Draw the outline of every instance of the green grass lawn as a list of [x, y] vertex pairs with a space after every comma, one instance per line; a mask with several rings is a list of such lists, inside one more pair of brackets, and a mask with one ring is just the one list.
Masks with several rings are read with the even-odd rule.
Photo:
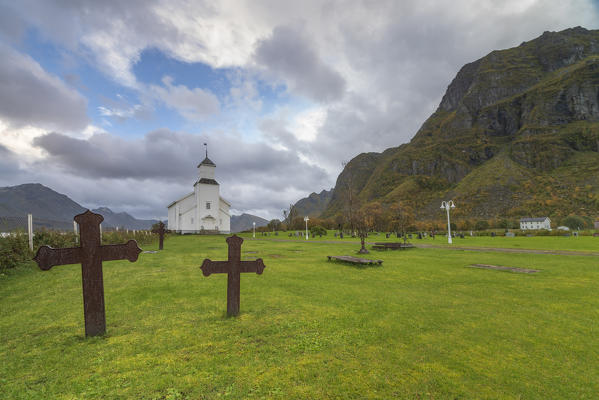
[[[164, 252], [140, 255], [138, 262], [116, 261], [103, 264], [107, 319], [106, 337], [84, 339], [80, 266], [58, 266], [44, 273], [31, 264], [0, 276], [0, 399], [112, 399], [329, 398], [407, 398], [411, 399], [496, 398], [596, 398], [599, 386], [599, 260], [593, 257], [450, 251], [442, 249], [372, 252], [369, 256], [385, 260], [381, 267], [362, 268], [326, 261], [326, 255], [353, 254], [358, 247], [355, 243], [339, 244], [246, 240], [242, 248], [244, 258], [262, 257], [267, 267], [263, 275], [243, 274], [241, 285], [241, 314], [236, 318], [226, 318], [226, 275], [203, 276], [199, 267], [204, 258], [225, 259], [228, 251], [223, 236], [177, 236], [167, 239]], [[473, 262], [542, 270], [535, 275], [467, 268]]]
[[[475, 236], [471, 237], [467, 235], [463, 238], [454, 238], [451, 245], [447, 243], [447, 237], [444, 235], [437, 235], [434, 239], [430, 237], [419, 239], [414, 235], [409, 241], [415, 245], [423, 244], [459, 247], [479, 247], [545, 250], [579, 251], [590, 252], [599, 252], [599, 237], [586, 236], [574, 237], [554, 236], [514, 237], [514, 238], [499, 236], [495, 237], [485, 236]], [[272, 233], [265, 237], [256, 232], [256, 239], [261, 240], [292, 240], [300, 242], [305, 241], [305, 237], [288, 236], [288, 232], [281, 232], [276, 236]], [[352, 238], [347, 235], [342, 239], [334, 236], [334, 231], [328, 231], [327, 236], [309, 238], [310, 241], [360, 242], [360, 238]], [[393, 235], [387, 239], [384, 233], [371, 233], [366, 240], [368, 242], [394, 242], [403, 240]], [[243, 233], [239, 235], [246, 238], [252, 238], [252, 233]]]

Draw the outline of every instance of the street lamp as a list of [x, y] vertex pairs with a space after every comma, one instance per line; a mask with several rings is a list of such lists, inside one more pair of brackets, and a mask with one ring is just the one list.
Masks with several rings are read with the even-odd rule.
[[305, 239], [308, 240], [308, 224], [309, 218], [307, 215], [304, 219], [306, 226], [306, 230]]
[[256, 224], [257, 223], [253, 222], [253, 238], [255, 238], [255, 228]]
[[445, 209], [447, 213], [448, 233], [448, 244], [452, 244], [451, 230], [450, 221], [450, 208], [455, 208], [455, 203], [451, 200], [447, 201], [442, 201], [441, 207], [439, 208], [444, 209]]

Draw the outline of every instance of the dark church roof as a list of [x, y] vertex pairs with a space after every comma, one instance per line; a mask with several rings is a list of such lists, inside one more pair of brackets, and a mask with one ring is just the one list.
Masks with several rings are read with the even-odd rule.
[[216, 165], [207, 157], [198, 165], [198, 169], [201, 165], [206, 165], [216, 167]]
[[208, 184], [215, 185], [219, 185], [217, 181], [213, 179], [205, 178], [200, 178], [196, 183]]

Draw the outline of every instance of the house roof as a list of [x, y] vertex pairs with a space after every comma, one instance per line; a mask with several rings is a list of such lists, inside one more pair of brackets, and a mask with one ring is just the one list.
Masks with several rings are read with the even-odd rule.
[[216, 166], [208, 157], [204, 157], [206, 158], [198, 165], [198, 169], [201, 165], [206, 165], [214, 167], [216, 167]]
[[547, 217], [542, 217], [538, 218], [522, 218], [521, 217], [520, 222], [544, 222], [546, 219], [550, 219]]

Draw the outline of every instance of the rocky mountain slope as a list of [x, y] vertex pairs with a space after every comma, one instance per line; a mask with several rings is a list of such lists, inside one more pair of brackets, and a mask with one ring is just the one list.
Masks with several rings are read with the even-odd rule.
[[303, 216], [316, 217], [320, 216], [323, 211], [325, 211], [332, 197], [333, 193], [333, 189], [327, 190], [323, 190], [318, 194], [314, 192], [309, 195], [308, 197], [301, 199], [295, 203], [293, 207], [295, 208], [299, 216]]
[[[26, 230], [26, 217], [29, 212], [33, 215], [34, 227], [38, 228], [42, 227], [54, 229], [72, 229], [73, 216], [85, 212], [85, 208], [66, 196], [38, 183], [33, 183], [9, 187], [0, 187], [0, 218], [3, 224], [2, 228], [7, 229], [21, 228]], [[103, 207], [92, 211], [104, 215], [103, 227], [120, 227], [128, 229], [149, 229], [156, 220], [139, 220], [126, 213], [115, 213], [108, 208]]]
[[253, 222], [256, 222], [256, 227], [261, 227], [267, 225], [269, 221], [260, 217], [249, 214], [244, 213], [240, 215], [231, 215], [230, 226], [232, 233], [240, 232], [253, 229]]
[[515, 217], [524, 216], [560, 216], [572, 213], [593, 216], [599, 215], [599, 30], [590, 31], [579, 27], [558, 32], [546, 32], [538, 38], [511, 49], [495, 51], [480, 59], [464, 66], [450, 84], [438, 108], [425, 122], [409, 143], [377, 153], [360, 154], [348, 163], [338, 178], [330, 203], [322, 216], [331, 217], [342, 212], [347, 196], [347, 184], [351, 179], [353, 190], [361, 204], [376, 202], [391, 204], [400, 200], [412, 205], [420, 219], [441, 219], [439, 207], [442, 200], [453, 199], [457, 206], [455, 215], [471, 218]]

